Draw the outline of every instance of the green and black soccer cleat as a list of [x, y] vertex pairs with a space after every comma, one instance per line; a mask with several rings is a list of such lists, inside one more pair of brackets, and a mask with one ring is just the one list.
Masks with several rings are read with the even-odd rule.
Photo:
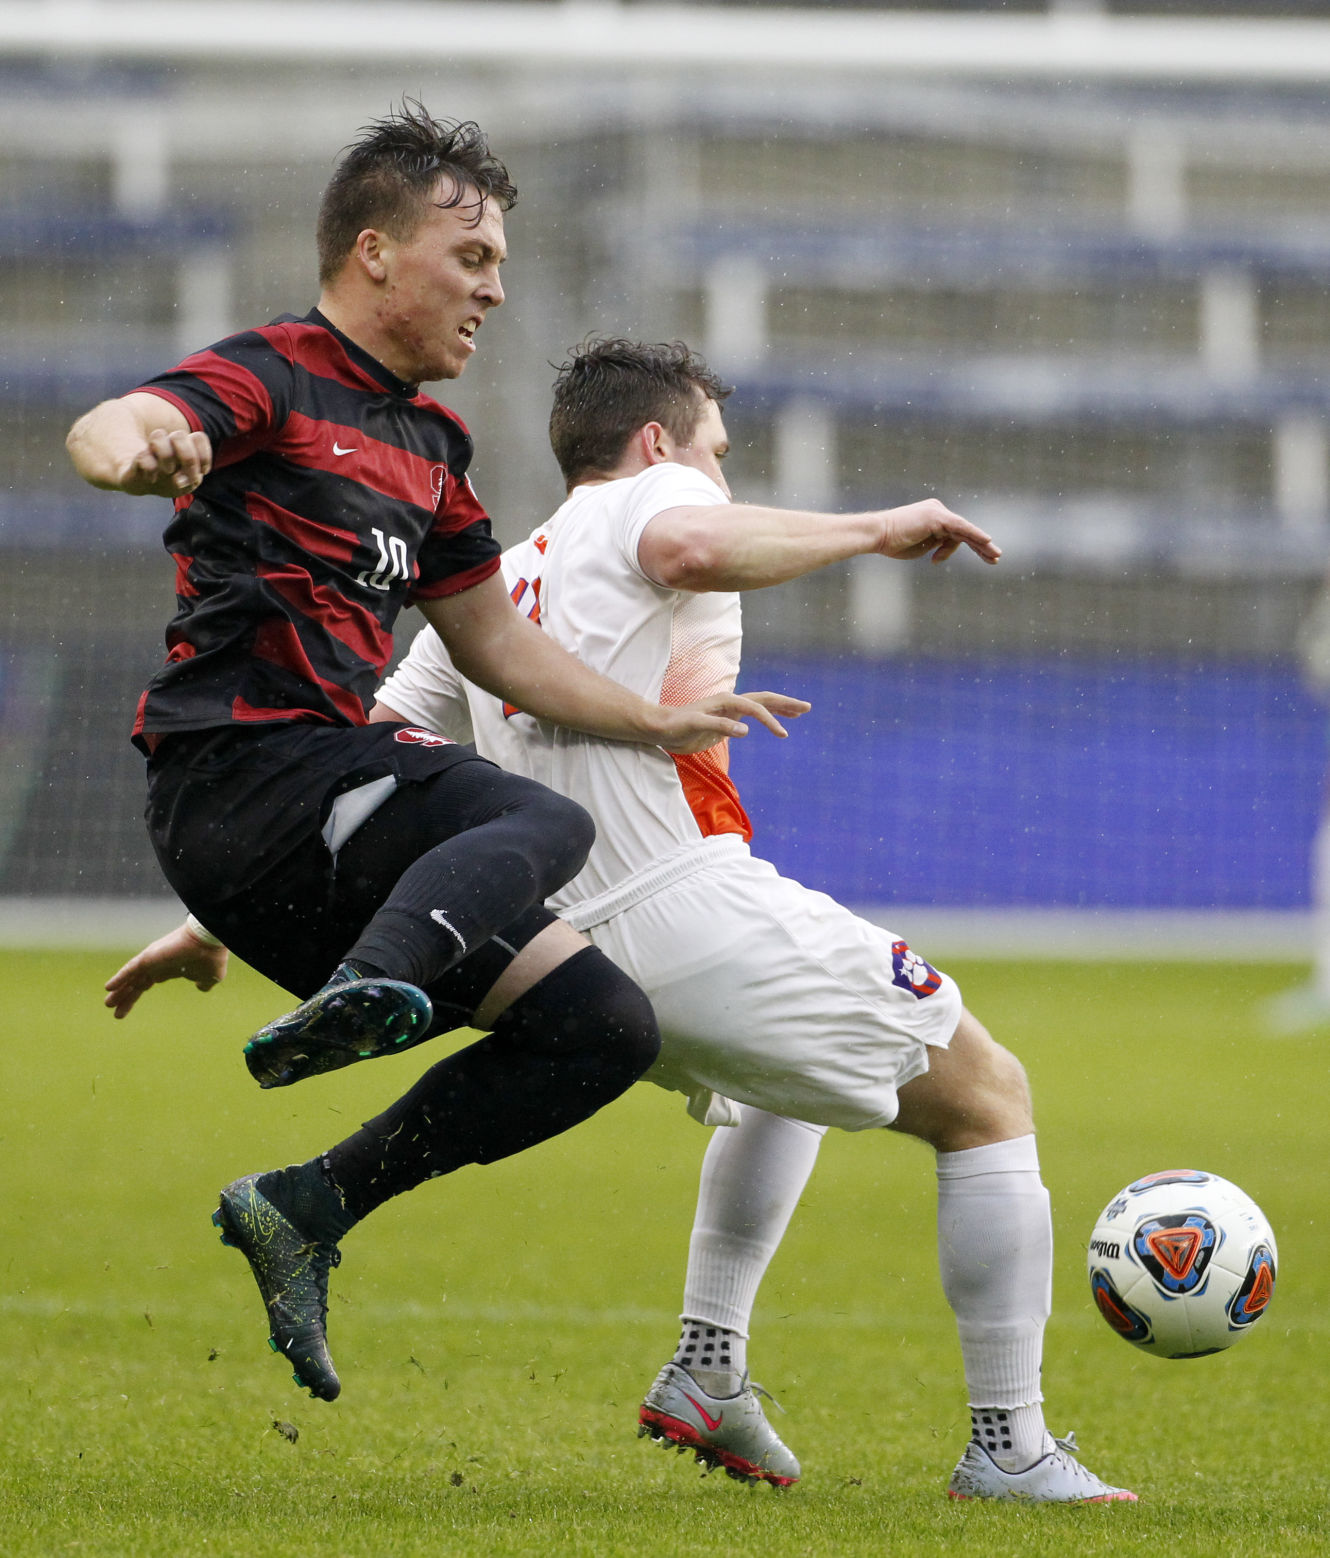
[[424, 991], [407, 982], [375, 977], [361, 977], [346, 965], [340, 965], [328, 983], [294, 1011], [262, 1027], [244, 1046], [245, 1062], [252, 1076], [266, 1089], [289, 1085], [305, 1078], [339, 1069], [364, 1059], [400, 1051], [428, 1039], [433, 1015], [431, 1001]]
[[327, 1347], [326, 1328], [329, 1272], [342, 1259], [336, 1243], [307, 1239], [255, 1186], [261, 1174], [253, 1174], [234, 1181], [222, 1191], [212, 1221], [220, 1230], [223, 1243], [239, 1249], [248, 1261], [266, 1307], [270, 1331], [270, 1346], [292, 1364], [296, 1383], [308, 1389], [313, 1397], [331, 1401], [340, 1393], [340, 1383]]

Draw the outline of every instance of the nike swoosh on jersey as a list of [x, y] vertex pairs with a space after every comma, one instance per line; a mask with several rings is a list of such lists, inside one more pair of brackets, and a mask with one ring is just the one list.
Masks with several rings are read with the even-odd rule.
[[345, 448], [341, 447], [335, 440], [332, 449], [333, 454], [339, 456], [348, 454], [356, 451], [359, 446], [353, 446]]

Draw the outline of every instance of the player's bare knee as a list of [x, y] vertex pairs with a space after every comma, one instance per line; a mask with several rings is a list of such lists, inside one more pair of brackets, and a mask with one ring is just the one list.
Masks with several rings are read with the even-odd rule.
[[1013, 1053], [995, 1041], [981, 1023], [967, 1012], [963, 1014], [957, 1037], [965, 1030], [960, 1057], [971, 1084], [967, 1111], [970, 1121], [969, 1131], [980, 1130], [987, 1140], [969, 1145], [981, 1145], [1030, 1133], [1033, 1129], [1032, 1103], [1028, 1081], [1023, 1065]]
[[897, 1129], [919, 1137], [940, 1152], [964, 1150], [1032, 1133], [1033, 1122], [1030, 1093], [1024, 1068], [1016, 1057], [997, 1042], [970, 1013], [964, 1012], [948, 1048], [930, 1051], [930, 1071], [901, 1088]]

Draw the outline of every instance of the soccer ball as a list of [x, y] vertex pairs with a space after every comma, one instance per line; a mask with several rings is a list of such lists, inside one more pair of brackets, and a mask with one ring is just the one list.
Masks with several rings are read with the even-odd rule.
[[1234, 1184], [1204, 1171], [1176, 1170], [1150, 1174], [1126, 1186], [1099, 1215], [1089, 1243], [1088, 1268], [1092, 1294], [1101, 1315], [1117, 1335], [1155, 1356], [1171, 1358], [1199, 1357], [1225, 1349], [1246, 1335], [1267, 1309], [1276, 1284], [1277, 1248], [1271, 1227], [1257, 1205]]

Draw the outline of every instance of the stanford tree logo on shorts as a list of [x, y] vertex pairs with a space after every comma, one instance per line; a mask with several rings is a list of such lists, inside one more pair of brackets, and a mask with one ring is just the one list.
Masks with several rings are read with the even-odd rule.
[[893, 984], [914, 994], [919, 1000], [936, 992], [941, 987], [942, 977], [940, 973], [910, 949], [906, 941], [898, 940], [892, 943], [893, 973]]
[[455, 744], [451, 739], [434, 732], [415, 727], [407, 727], [396, 731], [394, 740], [406, 744], [414, 744], [429, 747], [438, 747]]

